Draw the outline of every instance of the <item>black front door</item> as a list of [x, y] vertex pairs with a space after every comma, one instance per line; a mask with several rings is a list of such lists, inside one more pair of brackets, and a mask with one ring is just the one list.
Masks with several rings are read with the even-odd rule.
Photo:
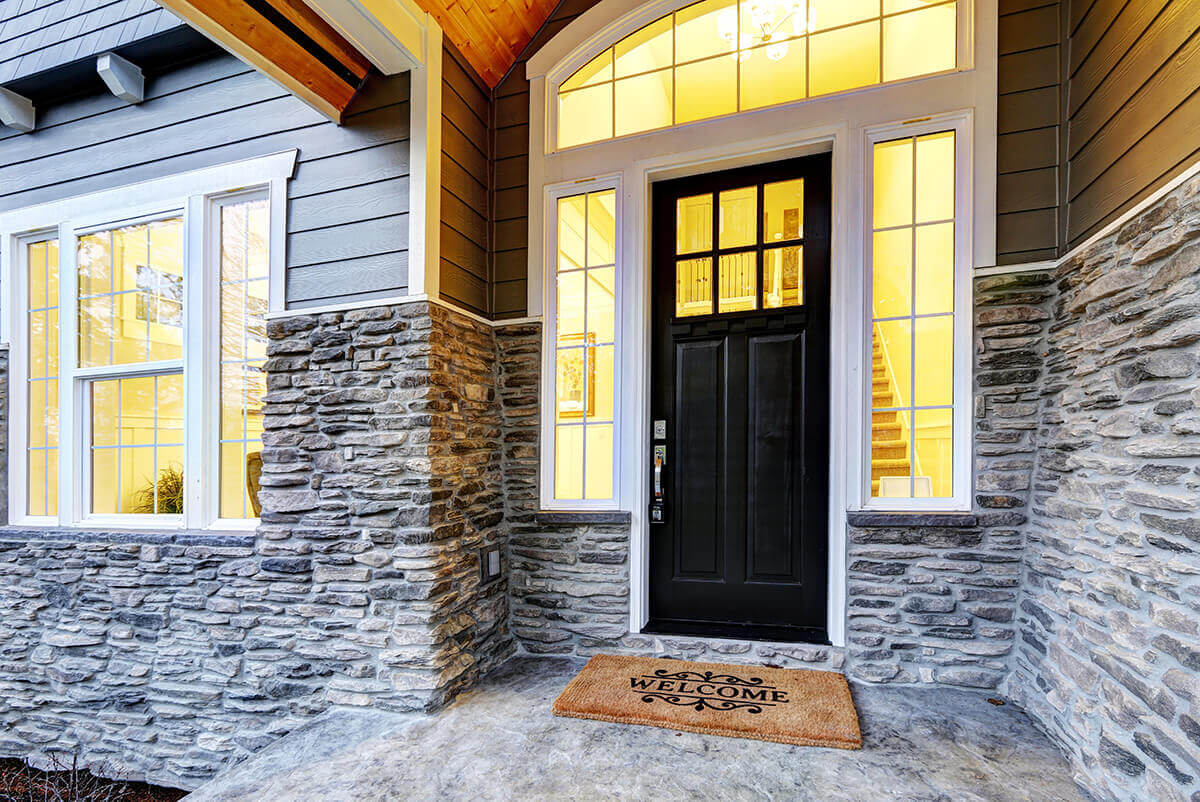
[[652, 443], [663, 464], [657, 479], [651, 478], [650, 631], [826, 642], [828, 470], [830, 155], [820, 155], [654, 184], [653, 193]]

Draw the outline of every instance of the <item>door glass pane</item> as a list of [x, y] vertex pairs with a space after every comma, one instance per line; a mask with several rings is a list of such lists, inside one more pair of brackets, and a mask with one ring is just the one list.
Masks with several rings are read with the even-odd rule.
[[803, 301], [802, 279], [803, 251], [802, 246], [786, 246], [765, 251], [764, 256], [763, 289], [763, 308], [775, 308], [801, 305]]
[[873, 364], [886, 370], [887, 385], [880, 383], [873, 387], [873, 399], [875, 408], [907, 407], [912, 405], [912, 325], [910, 320], [879, 322], [873, 328]]
[[720, 227], [719, 244], [720, 249], [734, 248], [754, 245], [757, 241], [757, 187], [752, 186], [720, 192], [719, 197], [719, 223]]
[[679, 198], [677, 202], [676, 233], [676, 251], [679, 255], [712, 249], [712, 194], [704, 194], [690, 197]]
[[596, 342], [602, 344], [614, 341], [615, 317], [615, 267], [591, 269], [587, 271], [587, 323], [586, 330], [594, 335]]
[[809, 36], [809, 77], [810, 95], [814, 96], [847, 90], [879, 82], [879, 21], [874, 21]]
[[953, 2], [885, 18], [883, 22], [883, 81], [891, 81], [953, 69], [956, 65], [956, 7]]
[[559, 199], [557, 211], [558, 220], [557, 233], [557, 270], [562, 271], [584, 268], [586, 262], [586, 225], [587, 203], [585, 194]]
[[615, 263], [615, 245], [616, 233], [615, 210], [615, 192], [601, 192], [587, 194], [587, 223], [588, 227], [587, 246], [587, 263], [589, 267], [607, 266]]
[[675, 123], [679, 124], [734, 113], [738, 110], [737, 88], [738, 66], [737, 60], [728, 56], [719, 56], [713, 58], [677, 67], [675, 72], [676, 88], [676, 100]]
[[797, 239], [803, 237], [803, 205], [804, 183], [803, 178], [788, 181], [769, 183], [764, 186], [763, 237], [765, 243]]
[[586, 468], [585, 498], [591, 500], [613, 498], [613, 457], [614, 449], [612, 424], [588, 425], [585, 430]]
[[712, 314], [712, 259], [707, 258], [679, 260], [676, 264], [676, 317], [683, 317]]
[[723, 255], [719, 258], [719, 283], [718, 312], [723, 313], [754, 310], [757, 306], [757, 279], [756, 270], [757, 254], [753, 251]]
[[617, 80], [615, 84], [615, 133], [619, 136], [668, 127], [673, 123], [672, 104], [673, 92], [672, 71], [668, 69], [629, 78]]
[[584, 427], [579, 425], [557, 426], [555, 432], [555, 499], [583, 499], [583, 439]]

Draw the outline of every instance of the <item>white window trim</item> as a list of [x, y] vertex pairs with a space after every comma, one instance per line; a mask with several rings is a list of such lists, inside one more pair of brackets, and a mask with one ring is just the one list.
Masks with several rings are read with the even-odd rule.
[[842, 97], [911, 83], [974, 69], [976, 54], [974, 46], [976, 4], [971, 0], [959, 0], [956, 30], [956, 65], [953, 69], [803, 99], [783, 104], [684, 123], [665, 128], [614, 137], [560, 149], [557, 144], [559, 86], [604, 50], [648, 24], [680, 9], [694, 4], [699, 0], [651, 0], [647, 4], [635, 0], [601, 0], [527, 61], [527, 78], [544, 77], [546, 82], [544, 110], [545, 120], [543, 143], [546, 154], [592, 147], [603, 143], [637, 138], [658, 132], [684, 130], [717, 120], [740, 119], [746, 115], [761, 111], [795, 107], [837, 97]]
[[973, 305], [971, 254], [973, 231], [972, 211], [974, 198], [972, 169], [974, 149], [973, 113], [968, 110], [911, 123], [892, 123], [864, 129], [863, 210], [863, 282], [865, 301], [862, 336], [864, 365], [870, 365], [872, 313], [873, 259], [872, 212], [874, 161], [874, 145], [881, 142], [947, 131], [955, 131], [955, 202], [953, 357], [953, 492], [950, 497], [926, 498], [873, 498], [871, 490], [871, 395], [867, 386], [871, 380], [870, 371], [864, 371], [863, 406], [861, 423], [863, 452], [859, 461], [864, 467], [860, 477], [861, 509], [869, 511], [904, 512], [946, 512], [971, 510], [973, 437], [971, 409], [972, 405]]
[[[205, 389], [219, 386], [214, 373], [219, 349], [219, 326], [211, 319], [202, 326], [201, 313], [218, 314], [219, 254], [210, 246], [216, 230], [213, 209], [224, 199], [237, 195], [269, 198], [270, 215], [269, 311], [283, 310], [286, 255], [286, 183], [293, 173], [299, 151], [291, 150], [38, 205], [0, 215], [0, 283], [5, 289], [0, 317], [0, 338], [10, 346], [9, 439], [10, 464], [25, 460], [28, 427], [25, 311], [28, 275], [23, 264], [23, 243], [54, 237], [59, 244], [59, 478], [58, 517], [26, 515], [26, 470], [9, 470], [9, 525], [28, 527], [235, 531], [252, 531], [258, 519], [217, 519], [219, 487], [205, 471], [215, 471], [217, 429], [212, 419], [219, 413], [219, 398]], [[96, 369], [76, 367], [76, 237], [84, 232], [167, 216], [172, 213], [184, 215], [185, 265], [193, 266], [185, 275], [185, 346], [182, 360]], [[87, 515], [83, 502], [90, 456], [83, 395], [88, 377], [151, 373], [178, 364], [184, 372], [185, 459], [188, 493], [184, 515]]]
[[[831, 334], [831, 375], [828, 632], [834, 646], [846, 644], [846, 512], [862, 508], [863, 376], [863, 317], [867, 310], [862, 284], [863, 168], [864, 129], [900, 121], [972, 111], [974, 122], [972, 240], [970, 266], [983, 267], [995, 265], [996, 85], [998, 9], [996, 0], [971, 0], [971, 31], [959, 33], [970, 42], [970, 69], [873, 87], [612, 140], [558, 152], [548, 151], [549, 71], [561, 78], [615, 38], [624, 15], [640, 8], [639, 0], [602, 0], [547, 43], [526, 65], [530, 83], [530, 125], [529, 194], [536, 199], [550, 186], [615, 173], [622, 174], [623, 277], [620, 304], [624, 316], [621, 415], [625, 423], [617, 449], [620, 509], [631, 513], [629, 631], [639, 633], [649, 618], [649, 526], [647, 520], [649, 469], [649, 208], [650, 182], [822, 151], [833, 151]], [[529, 215], [528, 314], [535, 319], [543, 314], [545, 272], [544, 215]], [[672, 9], [665, 0], [645, 17]]]
[[[623, 292], [623, 227], [620, 223], [623, 207], [620, 174], [611, 175], [546, 187], [544, 195], [543, 216], [554, 224], [545, 226], [544, 252], [549, 255], [545, 268], [543, 308], [547, 310], [542, 327], [542, 349], [540, 391], [541, 438], [542, 450], [539, 468], [539, 509], [550, 511], [618, 511], [620, 453], [614, 453], [612, 485], [614, 496], [608, 499], [567, 500], [554, 498], [554, 478], [556, 458], [556, 436], [557, 282], [557, 205], [561, 198], [609, 190], [615, 190], [616, 240], [615, 244], [614, 289], [615, 297], [621, 300]], [[623, 338], [623, 307], [619, 300], [615, 304], [614, 335], [614, 377], [613, 432], [614, 452], [619, 452], [618, 444], [622, 443], [623, 418], [621, 401], [624, 371]]]

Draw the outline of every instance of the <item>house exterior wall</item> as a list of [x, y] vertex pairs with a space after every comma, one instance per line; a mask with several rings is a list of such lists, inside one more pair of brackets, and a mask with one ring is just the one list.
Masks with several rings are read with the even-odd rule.
[[1064, 113], [1069, 170], [1065, 188], [1067, 215], [1064, 252], [1074, 247], [1172, 179], [1196, 159], [1200, 146], [1194, 134], [1200, 122], [1200, 6], [1191, 0], [1149, 0], [1125, 4], [1070, 0], [1066, 26], [1070, 52], [1065, 72], [1070, 75], [1069, 99]]
[[1060, 239], [1059, 185], [1063, 82], [1061, 78], [1062, 44], [1061, 26], [1062, 4], [1057, 0], [1002, 0], [999, 7], [997, 83], [997, 264], [1018, 264], [1058, 258]]
[[1097, 798], [1183, 800], [1200, 791], [1200, 644], [1195, 577], [1200, 570], [1200, 253], [1200, 178], [1193, 178], [1158, 203], [1061, 265], [1055, 274], [1056, 290], [1047, 331], [1045, 373], [1038, 402], [1035, 469], [1024, 573], [1024, 595], [1018, 611], [1019, 641], [1008, 690], [1071, 756], [1078, 781]]
[[407, 76], [374, 80], [350, 109], [343, 126], [337, 126], [268, 79], [229, 55], [220, 55], [148, 79], [145, 101], [135, 107], [107, 94], [91, 95], [40, 110], [37, 130], [26, 135], [4, 128], [0, 134], [0, 212], [293, 148], [300, 149], [297, 173], [289, 185], [286, 299], [290, 307], [403, 295], [407, 286], [408, 145], [409, 115]]
[[229, 762], [240, 760], [304, 721], [336, 705], [408, 710], [437, 708], [511, 654], [506, 581], [481, 581], [479, 550], [501, 545], [501, 413], [495, 391], [496, 350], [492, 328], [441, 307], [421, 302], [316, 315], [300, 314], [271, 321], [263, 460], [262, 522], [255, 535], [0, 530], [0, 723], [0, 754], [49, 763], [49, 755], [78, 756], [103, 773], [192, 789]]
[[488, 253], [489, 190], [491, 183], [489, 128], [491, 111], [490, 92], [455, 48], [447, 44], [443, 51], [441, 224], [440, 233], [440, 293], [442, 298], [479, 314], [486, 315], [490, 312]]

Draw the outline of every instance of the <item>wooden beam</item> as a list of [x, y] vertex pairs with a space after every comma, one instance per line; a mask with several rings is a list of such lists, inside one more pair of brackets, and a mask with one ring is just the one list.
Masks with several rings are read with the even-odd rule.
[[10, 90], [0, 87], [0, 123], [16, 130], [27, 133], [32, 132], [35, 127], [36, 113], [34, 105], [29, 99]]
[[269, 76], [323, 114], [338, 122], [368, 74], [370, 64], [315, 12], [297, 0], [158, 0], [164, 5], [222, 46]]

